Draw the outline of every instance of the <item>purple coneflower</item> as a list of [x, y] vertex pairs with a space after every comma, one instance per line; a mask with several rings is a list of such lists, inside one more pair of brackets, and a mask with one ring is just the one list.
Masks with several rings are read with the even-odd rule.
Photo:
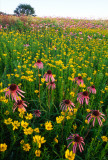
[[60, 104], [62, 111], [69, 109], [69, 110], [73, 109], [72, 110], [74, 109], [71, 107], [75, 107], [74, 103], [67, 99], [65, 100], [63, 100]]
[[78, 144], [80, 152], [82, 152], [84, 150], [82, 144], [80, 143], [83, 143], [85, 145], [83, 137], [81, 137], [77, 134], [74, 134], [70, 135], [67, 139], [67, 140], [72, 139], [72, 142], [70, 142], [67, 148], [69, 147], [71, 143], [74, 143], [73, 148], [73, 153], [76, 153], [77, 144]]
[[83, 82], [82, 76], [77, 76], [79, 77], [75, 77], [75, 82], [76, 80], [78, 85], [82, 84], [83, 86], [84, 80]]
[[96, 90], [94, 85], [93, 85], [89, 87], [88, 88], [90, 93], [93, 92], [91, 93], [96, 94]]
[[33, 65], [36, 66], [40, 69], [41, 68], [43, 68], [43, 64], [40, 59]]
[[[8, 94], [10, 99], [10, 94], [11, 94], [12, 100], [14, 99], [17, 102], [17, 99], [19, 99], [18, 95], [17, 95], [17, 92], [20, 96], [24, 97], [21, 93], [26, 93], [23, 91], [19, 89], [19, 87], [16, 84], [12, 84], [7, 89], [3, 90], [7, 92], [5, 93], [5, 98]], [[22, 92], [20, 93], [20, 92]]]
[[88, 114], [86, 118], [89, 117], [88, 120], [88, 124], [92, 118], [93, 120], [93, 128], [94, 126], [95, 120], [97, 117], [99, 125], [101, 126], [102, 124], [102, 122], [100, 118], [104, 119], [105, 120], [103, 117], [104, 116], [106, 116], [100, 112], [98, 111], [100, 110], [91, 110], [91, 113]]
[[52, 81], [51, 81], [46, 84], [48, 87], [49, 90], [51, 87], [51, 89], [55, 89], [56, 86], [54, 82]]
[[83, 104], [84, 102], [84, 98], [86, 103], [88, 106], [89, 98], [88, 93], [89, 92], [85, 91], [83, 92], [78, 93], [77, 102], [78, 100], [80, 104]]
[[25, 47], [31, 46], [28, 44], [24, 44], [24, 48]]
[[55, 80], [50, 69], [49, 71], [48, 69], [47, 73], [44, 74], [43, 78], [45, 78], [45, 81], [48, 82], [49, 82], [51, 78], [51, 81], [55, 81]]
[[34, 110], [33, 116], [34, 115], [36, 117], [40, 117], [41, 112], [38, 110]]
[[25, 111], [27, 110], [24, 108], [28, 106], [24, 103], [27, 102], [22, 100], [17, 100], [17, 102], [15, 102], [13, 108], [13, 113], [18, 106], [19, 109], [23, 109]]

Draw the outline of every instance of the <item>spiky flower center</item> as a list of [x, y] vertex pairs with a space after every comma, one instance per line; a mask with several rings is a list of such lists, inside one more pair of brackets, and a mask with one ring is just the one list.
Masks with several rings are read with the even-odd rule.
[[39, 110], [35, 110], [34, 113], [35, 114], [39, 114], [40, 113]]
[[54, 84], [53, 80], [52, 82], [51, 80], [50, 84]]
[[81, 80], [82, 78], [82, 76], [78, 76], [78, 79]]
[[99, 116], [99, 112], [100, 111], [97, 110], [93, 111], [92, 115], [93, 114], [95, 116]]
[[88, 92], [86, 91], [84, 91], [83, 94], [84, 96], [88, 96]]
[[17, 89], [17, 85], [15, 84], [11, 84], [9, 88], [11, 91], [15, 91]]
[[65, 104], [69, 104], [70, 102], [70, 100], [65, 100]]
[[17, 100], [17, 105], [20, 105], [24, 102], [22, 100]]
[[47, 74], [51, 74], [52, 73], [50, 69], [49, 71], [48, 69]]
[[42, 61], [40, 59], [36, 62], [40, 63]]
[[95, 85], [90, 86], [93, 88], [95, 88]]
[[80, 136], [76, 136], [74, 140], [76, 141], [74, 142], [81, 142], [81, 140]]

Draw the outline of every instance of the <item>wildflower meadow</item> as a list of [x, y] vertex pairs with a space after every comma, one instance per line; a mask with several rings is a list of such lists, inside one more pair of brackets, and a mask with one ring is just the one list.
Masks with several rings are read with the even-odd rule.
[[80, 20], [68, 18], [51, 18], [46, 17], [42, 18], [37, 17], [23, 16], [18, 17], [14, 16], [0, 15], [0, 108], [0, 159], [3, 160], [70, 160], [108, 160], [108, 87], [108, 21], [103, 20]]

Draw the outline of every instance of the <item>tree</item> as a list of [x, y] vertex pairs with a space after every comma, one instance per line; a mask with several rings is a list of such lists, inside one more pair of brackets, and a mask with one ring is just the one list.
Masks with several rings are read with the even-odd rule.
[[30, 5], [26, 4], [21, 4], [14, 10], [14, 14], [15, 13], [19, 15], [24, 14], [28, 16], [29, 15], [33, 15], [35, 13], [34, 8], [33, 9]]

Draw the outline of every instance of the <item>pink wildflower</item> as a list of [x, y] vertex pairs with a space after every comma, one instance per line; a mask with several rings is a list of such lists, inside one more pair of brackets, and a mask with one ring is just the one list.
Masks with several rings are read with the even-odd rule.
[[65, 99], [67, 100], [63, 100], [60, 104], [62, 111], [65, 110], [67, 110], [69, 107], [69, 110], [73, 109], [72, 110], [74, 109], [71, 107], [75, 107], [74, 103], [69, 100]]
[[13, 108], [13, 113], [18, 106], [19, 109], [23, 109], [25, 111], [27, 110], [24, 108], [28, 106], [24, 103], [26, 102], [22, 100], [17, 100], [17, 102], [15, 102]]
[[40, 117], [41, 112], [38, 110], [34, 110], [33, 116], [34, 115], [36, 117]]
[[100, 118], [104, 119], [105, 120], [103, 117], [104, 116], [106, 116], [100, 112], [98, 111], [100, 110], [91, 110], [91, 113], [88, 114], [86, 118], [89, 117], [88, 120], [88, 124], [92, 118], [93, 120], [93, 128], [94, 126], [95, 120], [97, 117], [99, 125], [101, 126], [102, 124], [102, 122]]
[[71, 141], [67, 147], [68, 148], [69, 147], [71, 143], [74, 143], [73, 148], [73, 153], [76, 153], [77, 144], [79, 147], [80, 152], [82, 152], [84, 150], [82, 144], [80, 143], [83, 143], [85, 145], [83, 137], [81, 137], [77, 134], [74, 134], [70, 135], [67, 139], [67, 140], [72, 139], [72, 142]]
[[29, 47], [31, 45], [27, 44], [24, 44], [24, 47]]
[[86, 103], [88, 106], [89, 98], [88, 93], [89, 92], [85, 91], [83, 92], [78, 93], [77, 102], [78, 100], [80, 104], [83, 104], [84, 102], [84, 98]]
[[90, 93], [93, 92], [91, 93], [96, 94], [96, 90], [94, 85], [93, 85], [89, 87], [88, 88]]
[[49, 71], [48, 69], [47, 73], [44, 74], [43, 78], [45, 78], [45, 81], [48, 82], [49, 82], [51, 78], [51, 81], [55, 81], [55, 80], [50, 69]]
[[76, 80], [78, 85], [82, 84], [83, 86], [84, 80], [83, 82], [82, 76], [77, 76], [79, 77], [75, 77], [75, 81]]
[[56, 86], [54, 82], [52, 81], [51, 81], [46, 84], [48, 87], [49, 90], [51, 87], [51, 89], [55, 89]]
[[[10, 99], [10, 94], [11, 94], [12, 100], [14, 99], [15, 101], [17, 101], [17, 99], [19, 99], [18, 95], [17, 95], [17, 92], [20, 96], [24, 97], [21, 93], [25, 93], [25, 92], [19, 89], [19, 87], [16, 84], [12, 84], [7, 89], [3, 90], [7, 92], [5, 93], [5, 98], [8, 94]], [[22, 92], [20, 93], [20, 92]]]
[[40, 69], [41, 68], [43, 68], [43, 64], [40, 59], [33, 65], [36, 66]]

